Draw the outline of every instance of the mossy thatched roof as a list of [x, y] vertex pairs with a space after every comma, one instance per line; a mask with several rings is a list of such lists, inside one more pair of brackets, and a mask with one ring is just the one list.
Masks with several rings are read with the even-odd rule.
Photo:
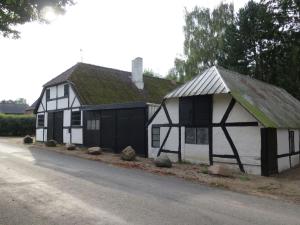
[[82, 104], [87, 105], [112, 104], [114, 103], [139, 102], [143, 102], [160, 103], [166, 93], [177, 87], [176, 83], [172, 81], [155, 77], [144, 76], [144, 90], [139, 90], [131, 80], [131, 72], [129, 72], [82, 63], [77, 63], [77, 64], [58, 76], [46, 83], [43, 87], [53, 86], [65, 82], [70, 82], [73, 86], [78, 94]]

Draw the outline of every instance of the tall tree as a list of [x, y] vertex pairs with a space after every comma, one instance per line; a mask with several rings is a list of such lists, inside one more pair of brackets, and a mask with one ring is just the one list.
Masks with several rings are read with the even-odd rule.
[[292, 0], [264, 0], [259, 3], [250, 0], [245, 7], [240, 9], [236, 19], [235, 24], [226, 30], [224, 47], [225, 57], [220, 59], [219, 62], [222, 66], [242, 73], [251, 75], [256, 78], [272, 84], [280, 86], [284, 88], [296, 97], [300, 99], [300, 92], [299, 88], [300, 84], [300, 67], [299, 63], [300, 59], [300, 42], [299, 32], [300, 28], [299, 17], [299, 4]]
[[58, 14], [64, 13], [66, 6], [74, 4], [74, 0], [0, 0], [0, 35], [5, 37], [9, 37], [18, 38], [20, 34], [14, 27], [14, 26], [38, 20], [41, 21], [46, 22], [42, 14], [45, 7], [49, 7], [53, 10]]
[[219, 58], [224, 58], [223, 53], [224, 41], [224, 37], [226, 29], [229, 26], [234, 22], [234, 8], [233, 4], [221, 3], [217, 8], [212, 11], [207, 8], [196, 7], [190, 12], [186, 10], [184, 32], [185, 36], [184, 47], [184, 57], [175, 59], [175, 68], [169, 72], [174, 72], [180, 81], [181, 81], [190, 79], [204, 69], [216, 64]]

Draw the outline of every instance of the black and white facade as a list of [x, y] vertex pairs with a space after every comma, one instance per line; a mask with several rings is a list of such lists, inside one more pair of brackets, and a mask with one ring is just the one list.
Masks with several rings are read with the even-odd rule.
[[[300, 103], [283, 90], [245, 76], [233, 73], [221, 68], [213, 67], [167, 95], [160, 107], [148, 123], [148, 156], [154, 158], [162, 154], [166, 154], [174, 161], [186, 161], [211, 165], [215, 163], [224, 163], [238, 169], [243, 172], [254, 174], [267, 175], [280, 172], [295, 166], [300, 163], [299, 144]], [[288, 109], [297, 111], [293, 115], [289, 115]], [[265, 97], [273, 94], [274, 100], [270, 99], [266, 100]], [[280, 100], [283, 108], [280, 108]], [[281, 117], [289, 117], [288, 120]], [[271, 112], [272, 108], [277, 111]]]
[[[35, 110], [37, 119], [36, 126], [36, 141], [44, 142], [52, 139], [61, 144], [72, 144], [81, 145], [89, 147], [94, 146], [99, 146], [105, 149], [110, 149], [117, 153], [127, 146], [132, 146], [140, 156], [147, 156], [147, 139], [146, 124], [149, 119], [157, 109], [164, 95], [176, 86], [170, 81], [163, 79], [152, 77], [143, 77], [142, 58], [135, 58], [132, 63], [132, 72], [123, 71], [81, 63], [77, 64], [58, 76], [46, 83], [40, 97], [37, 102]], [[156, 90], [162, 83], [167, 90], [156, 94]]]
[[36, 126], [36, 140], [43, 142], [50, 139], [54, 139], [59, 143], [64, 143], [83, 144], [83, 114], [80, 101], [73, 88], [71, 84], [66, 82], [52, 86], [47, 87], [43, 90], [37, 110], [36, 115], [37, 115]]

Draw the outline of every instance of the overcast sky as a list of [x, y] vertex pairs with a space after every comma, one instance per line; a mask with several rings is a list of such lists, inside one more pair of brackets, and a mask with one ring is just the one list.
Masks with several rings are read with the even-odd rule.
[[[0, 37], [0, 100], [7, 99], [25, 98], [30, 104], [38, 98], [42, 89], [42, 85], [54, 77], [58, 75], [81, 60], [80, 48], [82, 51], [83, 62], [129, 71], [131, 70], [131, 60], [138, 56], [144, 58], [144, 68], [148, 68], [164, 76], [173, 65], [174, 58], [183, 53], [183, 42], [184, 8], [192, 9], [195, 5], [212, 8], [216, 7], [221, 0], [211, 0], [207, 1], [197, 0], [153, 0], [149, 1], [133, 0], [111, 0], [107, 1], [91, 0], [77, 0], [77, 4], [69, 9], [66, 14], [55, 19], [50, 25], [34, 23], [24, 25], [20, 27], [21, 32], [21, 39], [17, 40], [7, 39]], [[248, 1], [244, 0], [233, 0], [236, 9], [241, 7]]]

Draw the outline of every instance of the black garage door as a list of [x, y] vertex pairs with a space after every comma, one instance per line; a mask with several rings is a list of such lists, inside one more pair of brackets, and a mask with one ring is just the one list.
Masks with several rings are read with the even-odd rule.
[[[121, 109], [113, 110], [91, 111], [86, 111], [85, 122], [85, 146], [99, 146], [103, 148], [110, 149], [117, 153], [121, 152], [125, 147], [131, 145], [136, 151], [138, 155], [143, 156], [147, 156], [146, 135], [145, 125], [146, 123], [146, 113], [145, 108], [137, 108], [133, 109]], [[100, 119], [99, 130], [95, 129], [90, 129], [92, 121]]]

